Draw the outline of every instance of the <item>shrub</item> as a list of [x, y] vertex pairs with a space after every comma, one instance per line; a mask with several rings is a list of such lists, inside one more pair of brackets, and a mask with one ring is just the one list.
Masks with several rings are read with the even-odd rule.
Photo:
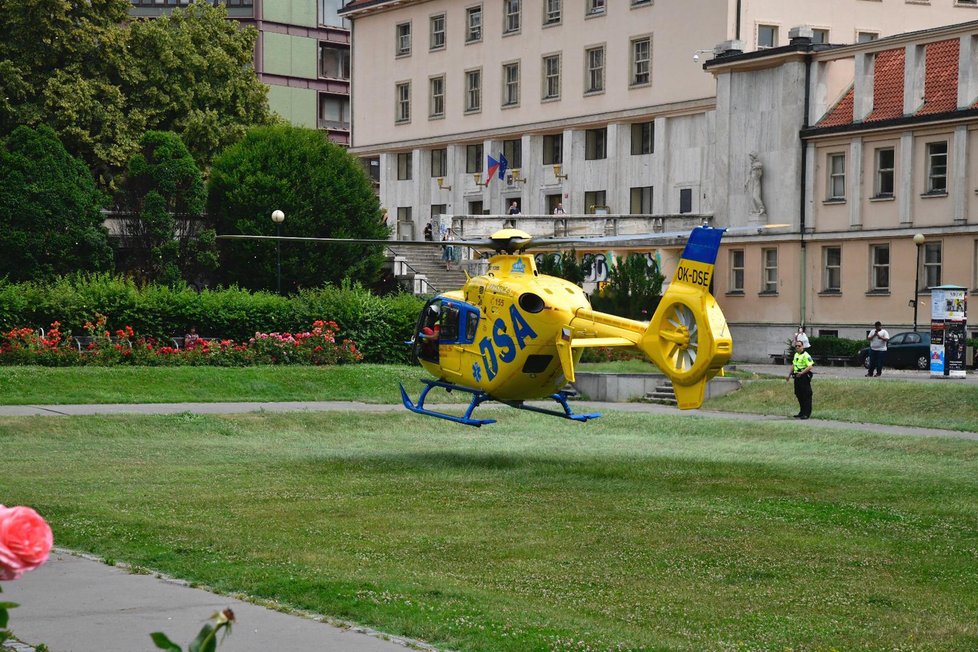
[[860, 350], [866, 346], [865, 340], [855, 340], [831, 336], [816, 336], [810, 338], [810, 342], [811, 346], [809, 352], [812, 356], [839, 357], [844, 357], [851, 358], [856, 356]]
[[21, 328], [40, 329], [57, 320], [66, 340], [72, 335], [87, 335], [86, 322], [95, 323], [99, 314], [109, 316], [104, 329], [111, 332], [129, 326], [144, 339], [167, 344], [173, 336], [182, 336], [192, 324], [202, 336], [245, 343], [257, 332], [298, 333], [320, 318], [332, 320], [338, 325], [337, 338], [354, 340], [367, 362], [406, 363], [411, 361], [410, 349], [404, 344], [411, 336], [423, 301], [406, 293], [379, 298], [357, 284], [306, 290], [288, 298], [265, 292], [252, 292], [237, 288], [197, 292], [188, 288], [173, 288], [156, 285], [138, 286], [132, 281], [104, 274], [65, 276], [50, 284], [0, 282], [0, 332]]

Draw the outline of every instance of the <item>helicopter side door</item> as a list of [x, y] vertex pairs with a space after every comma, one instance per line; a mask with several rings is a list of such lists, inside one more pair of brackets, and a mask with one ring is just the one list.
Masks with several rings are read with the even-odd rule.
[[440, 366], [444, 372], [457, 378], [461, 375], [461, 371], [467, 348], [473, 344], [479, 320], [480, 312], [478, 308], [464, 302], [455, 300], [443, 300], [441, 307], [440, 336], [439, 343]]

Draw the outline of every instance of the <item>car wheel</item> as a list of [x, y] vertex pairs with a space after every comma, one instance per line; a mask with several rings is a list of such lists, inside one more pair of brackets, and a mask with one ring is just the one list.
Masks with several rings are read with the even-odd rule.
[[865, 369], [869, 369], [870, 367], [870, 360], [869, 356], [865, 356], [862, 361], [862, 365]]
[[929, 361], [929, 357], [926, 355], [919, 355], [916, 361], [916, 365], [918, 370], [928, 370], [930, 366]]

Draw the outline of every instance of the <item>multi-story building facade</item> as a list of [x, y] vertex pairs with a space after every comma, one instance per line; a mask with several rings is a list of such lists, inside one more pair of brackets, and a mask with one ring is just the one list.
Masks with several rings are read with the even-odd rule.
[[[752, 153], [770, 171], [784, 170], [785, 174], [765, 175], [764, 189], [770, 212], [790, 219], [794, 232], [757, 243], [729, 244], [722, 253], [715, 282], [726, 315], [743, 333], [741, 355], [762, 358], [764, 343], [784, 341], [786, 323], [809, 323], [812, 333], [862, 337], [875, 320], [883, 321], [892, 331], [930, 325], [932, 288], [950, 283], [974, 291], [978, 286], [978, 167], [972, 162], [978, 159], [978, 20], [967, 23], [902, 34], [867, 43], [824, 49], [811, 45], [802, 31], [791, 45], [763, 52], [734, 54], [711, 61], [707, 66], [717, 76], [717, 161], [746, 160]], [[733, 196], [742, 176], [729, 175], [717, 184], [719, 196]], [[733, 208], [718, 203], [718, 213]]]
[[[978, 1], [963, 0], [792, 0], [725, 1], [603, 0], [498, 0], [460, 3], [447, 0], [353, 0], [340, 12], [353, 23], [354, 152], [378, 164], [381, 202], [397, 219], [397, 237], [416, 237], [432, 215], [501, 215], [516, 201], [529, 231], [533, 216], [550, 216], [558, 202], [569, 215], [604, 213], [615, 219], [643, 215], [664, 231], [704, 219], [722, 227], [789, 223], [797, 242], [802, 231], [800, 180], [816, 168], [803, 165], [798, 131], [817, 120], [804, 121], [806, 69], [763, 64], [784, 48], [792, 49], [790, 28], [803, 25], [810, 51], [833, 50], [826, 43], [871, 45], [877, 39], [905, 31], [978, 18]], [[810, 319], [811, 302], [745, 301], [745, 310], [732, 302], [740, 296], [721, 287], [733, 330], [743, 329], [759, 348], [780, 347], [792, 324]], [[826, 109], [852, 80], [842, 63], [821, 77], [814, 96]], [[745, 252], [745, 264], [756, 265], [764, 244], [757, 236], [729, 239]], [[488, 179], [487, 157], [506, 158], [510, 171], [501, 179]], [[727, 76], [702, 61], [741, 61], [748, 68]], [[746, 79], [752, 65], [763, 71], [752, 75], [746, 88], [729, 85]], [[856, 319], [831, 330], [856, 331]], [[795, 89], [793, 94], [774, 95], [777, 86]], [[745, 277], [762, 272], [744, 267]], [[794, 282], [783, 272], [779, 282]], [[668, 271], [669, 251], [662, 255]]]
[[[343, 144], [350, 144], [350, 33], [348, 21], [338, 15], [343, 0], [216, 0], [226, 5], [230, 17], [257, 29], [259, 34], [255, 50], [255, 70], [260, 80], [267, 85], [270, 108], [293, 124], [325, 130], [333, 141]], [[174, 8], [190, 4], [190, 0], [132, 0], [131, 15], [151, 17]]]

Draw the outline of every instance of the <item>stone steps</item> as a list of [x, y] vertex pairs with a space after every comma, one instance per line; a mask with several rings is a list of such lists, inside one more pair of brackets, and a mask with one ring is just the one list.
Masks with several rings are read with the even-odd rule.
[[646, 395], [643, 400], [644, 402], [660, 404], [666, 405], [677, 406], [678, 404], [671, 381], [664, 379], [661, 383], [656, 386], [654, 390]]
[[398, 256], [404, 258], [409, 268], [416, 274], [421, 274], [426, 277], [428, 288], [422, 292], [432, 294], [461, 288], [466, 280], [465, 273], [454, 264], [450, 270], [445, 270], [445, 263], [442, 258], [442, 249], [435, 247], [407, 246], [398, 247], [395, 242], [388, 248]]

